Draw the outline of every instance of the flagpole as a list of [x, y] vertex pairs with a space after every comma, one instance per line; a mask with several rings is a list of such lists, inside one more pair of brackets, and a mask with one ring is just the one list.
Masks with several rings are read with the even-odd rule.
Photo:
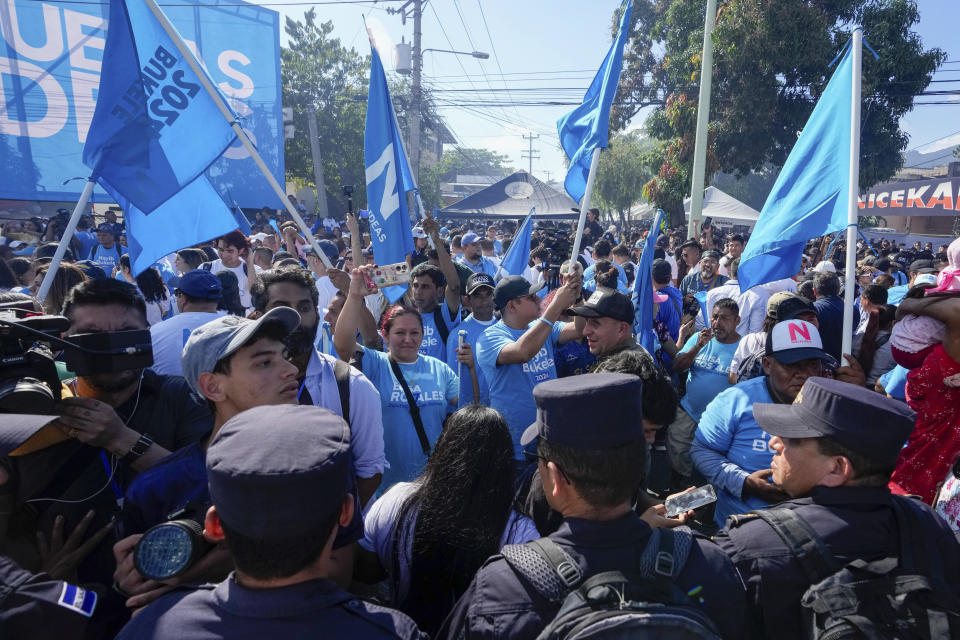
[[713, 49], [712, 34], [714, 30], [716, 13], [716, 0], [707, 0], [702, 57], [701, 73], [697, 111], [695, 145], [692, 173], [691, 202], [688, 226], [688, 238], [698, 238], [699, 223], [702, 218], [702, 213], [705, 173], [711, 93], [713, 58]]
[[601, 149], [602, 148], [598, 147], [594, 149], [583, 198], [581, 205], [576, 234], [573, 246], [571, 250], [570, 270], [569, 273], [574, 273], [575, 265], [579, 254], [586, 217], [588, 210], [594, 182], [598, 166]]
[[[36, 296], [37, 301], [42, 304], [51, 287], [63, 257], [74, 235], [79, 220], [91, 197], [96, 181], [91, 177], [86, 183], [68, 223]], [[84, 257], [76, 256], [77, 260], [84, 259]]]
[[320, 247], [309, 228], [286, 196], [285, 190], [281, 187], [266, 165], [264, 161], [214, 86], [196, 58], [186, 45], [175, 28], [154, 0], [143, 0], [198, 78], [204, 89], [208, 93], [236, 134], [238, 139], [254, 161], [293, 219], [318, 257], [328, 269], [334, 267]]
[[846, 230], [846, 252], [844, 309], [842, 329], [842, 353], [850, 354], [852, 348], [853, 310], [855, 294], [856, 249], [858, 225], [859, 165], [860, 140], [861, 98], [862, 46], [862, 26], [857, 26], [853, 33], [852, 52], [852, 85], [850, 147], [850, 162], [848, 196], [848, 224]]

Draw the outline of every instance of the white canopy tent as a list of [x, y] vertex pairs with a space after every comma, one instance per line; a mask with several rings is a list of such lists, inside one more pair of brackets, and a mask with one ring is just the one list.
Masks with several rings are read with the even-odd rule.
[[[756, 210], [714, 187], [710, 186], [705, 189], [704, 194], [702, 210], [703, 217], [710, 217], [714, 223], [723, 226], [747, 226], [752, 229], [756, 223], [760, 213]], [[685, 217], [689, 217], [691, 199], [687, 197], [684, 201]]]

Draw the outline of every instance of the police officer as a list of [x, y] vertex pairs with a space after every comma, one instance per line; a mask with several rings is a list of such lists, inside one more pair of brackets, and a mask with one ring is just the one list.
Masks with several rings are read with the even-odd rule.
[[124, 628], [117, 639], [176, 638], [184, 640], [215, 638], [314, 638], [320, 635], [336, 638], [426, 638], [404, 614], [361, 601], [340, 589], [329, 577], [331, 548], [338, 528], [350, 524], [355, 502], [348, 490], [350, 478], [350, 429], [342, 418], [323, 408], [299, 405], [261, 406], [238, 414], [226, 422], [207, 451], [206, 463], [212, 505], [206, 513], [204, 536], [211, 542], [229, 545], [236, 570], [220, 584], [190, 592], [172, 592], [147, 607]]
[[[601, 572], [628, 569], [635, 566], [653, 530], [632, 510], [633, 500], [642, 479], [645, 443], [641, 409], [642, 383], [638, 377], [629, 374], [597, 373], [545, 381], [534, 388], [538, 420], [526, 430], [521, 441], [524, 446], [537, 440], [536, 459], [548, 503], [565, 517], [558, 530], [547, 538], [571, 557], [584, 579]], [[561, 603], [541, 595], [502, 555], [492, 557], [479, 571], [439, 632], [437, 638], [509, 638], [516, 640], [536, 637], [558, 612]], [[695, 589], [708, 615], [714, 620], [724, 638], [740, 638], [745, 610], [743, 588], [731, 564], [716, 546], [704, 539], [696, 538], [676, 583], [685, 591]]]
[[[899, 545], [891, 495], [887, 486], [899, 454], [914, 425], [914, 413], [904, 405], [860, 386], [819, 377], [808, 378], [792, 404], [754, 404], [754, 415], [759, 426], [771, 436], [773, 481], [793, 498], [777, 506], [794, 511], [821, 539], [840, 567], [856, 559], [873, 560], [885, 557]], [[731, 558], [746, 583], [748, 604], [758, 636], [786, 640], [803, 637], [801, 597], [812, 582], [776, 531], [757, 515], [733, 516], [714, 539]], [[914, 515], [926, 521], [911, 527], [916, 548], [929, 550], [929, 559], [938, 562], [943, 576], [955, 594], [960, 590], [960, 546], [950, 529], [929, 507], [916, 501]]]
[[[0, 555], [0, 638], [30, 638], [40, 640], [61, 640], [65, 638], [83, 638], [98, 604], [98, 594], [94, 591], [53, 578], [43, 573], [34, 574], [23, 569], [11, 558]], [[0, 432], [0, 457], [5, 456], [25, 442], [52, 420], [54, 416], [20, 415], [4, 415]], [[0, 505], [13, 497], [0, 494]], [[10, 504], [0, 506], [9, 510]], [[6, 473], [0, 468], [0, 475]]]

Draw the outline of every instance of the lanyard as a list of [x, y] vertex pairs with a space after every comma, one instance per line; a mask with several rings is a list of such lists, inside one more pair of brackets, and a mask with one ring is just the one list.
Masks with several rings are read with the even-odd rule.
[[108, 477], [112, 489], [119, 503], [123, 498], [123, 494], [118, 484], [115, 479], [115, 470], [111, 465], [106, 453], [101, 448], [100, 453], [100, 457]]

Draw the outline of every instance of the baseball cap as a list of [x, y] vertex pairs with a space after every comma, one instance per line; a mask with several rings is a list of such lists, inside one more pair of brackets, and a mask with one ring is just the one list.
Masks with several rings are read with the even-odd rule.
[[793, 319], [779, 322], [767, 333], [765, 355], [773, 357], [783, 364], [790, 364], [809, 359], [817, 359], [828, 361], [833, 360], [823, 349], [822, 339], [817, 328], [812, 324], [802, 320]]
[[525, 430], [521, 438], [521, 445], [525, 446], [539, 437], [551, 443], [569, 447], [587, 449], [611, 449], [644, 439], [641, 408], [642, 380], [635, 375], [616, 373], [592, 373], [556, 379], [537, 384], [533, 391], [537, 412], [536, 421]]
[[937, 286], [937, 277], [932, 273], [921, 273], [916, 276], [913, 282], [913, 286], [922, 285], [928, 285]]
[[[331, 240], [324, 239], [316, 241], [320, 248], [329, 260], [334, 263], [339, 259], [339, 250], [336, 245]], [[304, 249], [307, 254], [311, 254], [315, 255], [313, 248], [309, 245]]]
[[832, 262], [828, 261], [822, 261], [813, 268], [813, 271], [818, 272], [836, 273], [836, 266]]
[[494, 299], [494, 305], [498, 310], [502, 310], [509, 301], [529, 295], [538, 292], [545, 284], [534, 285], [521, 276], [514, 275], [510, 275], [501, 279], [497, 284], [495, 288]]
[[268, 237], [268, 233], [260, 232], [254, 234], [249, 237], [250, 241], [264, 241]]
[[634, 319], [634, 307], [630, 299], [625, 295], [613, 289], [602, 287], [598, 287], [583, 305], [567, 309], [563, 314], [569, 316], [592, 317], [609, 317], [623, 322], [632, 323]]
[[795, 292], [790, 292], [784, 291], [773, 294], [768, 301], [767, 305], [766, 314], [777, 321], [791, 320], [803, 313], [812, 313], [816, 314], [816, 309], [812, 303]]
[[489, 275], [485, 273], [478, 273], [470, 276], [467, 281], [466, 286], [466, 294], [471, 295], [478, 289], [482, 287], [488, 287], [493, 290], [495, 290], [495, 283], [493, 278]]
[[75, 263], [75, 265], [82, 270], [85, 276], [89, 279], [106, 279], [108, 276], [100, 265], [90, 260], [83, 260]]
[[350, 471], [350, 429], [342, 418], [328, 410], [308, 405], [278, 405], [256, 407], [240, 413], [226, 422], [215, 436], [205, 456], [210, 495], [220, 517], [231, 530], [250, 538], [267, 539], [294, 536], [308, 531], [326, 521], [340, 507], [348, 490]]
[[417, 226], [412, 229], [412, 234], [414, 238], [422, 239], [427, 237], [426, 233], [421, 227]]
[[471, 231], [463, 235], [461, 241], [461, 246], [474, 243], [479, 242], [480, 238], [477, 234]]
[[812, 377], [806, 381], [792, 404], [755, 403], [753, 409], [754, 416], [759, 426], [770, 435], [791, 438], [810, 438], [827, 437], [841, 445], [875, 462], [891, 468], [895, 466], [901, 450], [913, 428], [916, 416], [904, 403], [888, 398], [864, 387], [831, 379]]
[[935, 273], [935, 269], [932, 260], [927, 260], [915, 260], [909, 264], [909, 271], [921, 274]]
[[197, 269], [186, 272], [182, 275], [174, 293], [181, 292], [193, 298], [212, 300], [217, 300], [220, 298], [222, 286], [220, 279], [209, 271], [202, 269]]
[[113, 224], [108, 222], [104, 222], [97, 225], [96, 230], [98, 232], [102, 232], [113, 233], [115, 232], [115, 228]]
[[288, 333], [296, 329], [300, 322], [300, 316], [296, 311], [288, 307], [273, 308], [256, 320], [230, 315], [219, 317], [193, 330], [183, 348], [181, 359], [182, 363], [183, 376], [193, 391], [199, 395], [198, 380], [202, 373], [211, 372], [219, 361], [243, 347], [265, 322], [280, 322]]

